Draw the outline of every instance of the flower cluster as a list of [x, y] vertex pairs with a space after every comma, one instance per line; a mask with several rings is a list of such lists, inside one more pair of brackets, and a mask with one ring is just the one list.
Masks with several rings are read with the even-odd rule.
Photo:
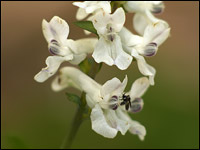
[[[46, 62], [47, 67], [42, 69], [34, 78], [37, 82], [43, 82], [56, 73], [62, 63], [66, 61], [74, 65], [80, 64], [83, 60], [87, 59], [87, 55], [91, 54], [96, 63], [104, 63], [110, 66], [116, 65], [120, 70], [124, 70], [129, 67], [133, 60], [137, 61], [139, 71], [145, 76], [138, 79], [132, 84], [130, 91], [124, 92], [128, 79], [126, 75], [123, 82], [116, 78], [109, 80], [102, 85], [98, 83], [92, 78], [78, 69], [73, 67], [65, 67], [61, 69], [59, 74], [54, 80], [52, 84], [52, 89], [55, 91], [59, 91], [69, 87], [73, 87], [87, 94], [86, 97], [87, 105], [91, 108], [91, 112], [90, 116], [93, 130], [104, 137], [114, 138], [119, 130], [123, 136], [128, 130], [132, 133], [138, 135], [141, 140], [143, 140], [146, 134], [145, 127], [140, 124], [139, 122], [132, 120], [128, 113], [136, 113], [141, 111], [144, 103], [142, 97], [150, 85], [154, 85], [154, 79], [156, 72], [155, 68], [146, 63], [145, 57], [151, 57], [156, 55], [159, 46], [169, 37], [170, 29], [168, 23], [163, 20], [157, 18], [153, 15], [163, 12], [164, 6], [163, 1], [111, 1], [85, 1], [83, 2], [74, 2], [73, 5], [79, 7], [76, 16], [77, 20], [81, 20], [86, 19], [87, 21], [92, 23], [93, 27], [97, 34], [97, 38], [88, 38], [76, 40], [68, 39], [69, 27], [66, 21], [56, 16], [52, 18], [49, 23], [45, 20], [42, 21], [42, 28], [44, 36], [48, 44], [48, 49], [52, 56], [47, 57]], [[124, 26], [126, 19], [126, 13], [134, 13], [133, 26], [138, 35], [134, 34]], [[91, 33], [87, 28], [83, 28], [86, 35]]]

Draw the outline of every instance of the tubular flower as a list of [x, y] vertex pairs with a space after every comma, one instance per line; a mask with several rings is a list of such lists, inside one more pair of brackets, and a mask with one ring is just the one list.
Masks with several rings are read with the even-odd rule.
[[60, 75], [53, 81], [52, 86], [53, 90], [59, 91], [67, 87], [72, 86], [86, 93], [86, 98], [88, 106], [92, 109], [90, 119], [91, 117], [92, 128], [94, 131], [103, 136], [109, 138], [114, 138], [119, 130], [123, 136], [129, 130], [133, 134], [137, 134], [142, 141], [146, 134], [146, 130], [144, 126], [142, 126], [139, 122], [132, 120], [128, 113], [128, 112], [135, 113], [141, 111], [143, 107], [143, 101], [141, 97], [149, 87], [149, 80], [145, 77], [140, 78], [133, 83], [130, 91], [124, 94], [124, 90], [127, 84], [127, 76], [121, 84], [120, 79], [114, 78], [106, 82], [105, 84], [101, 85], [88, 76], [83, 73], [75, 68], [69, 67], [61, 68]]
[[115, 12], [114, 14], [103, 13], [99, 13], [95, 16], [93, 20], [93, 24], [99, 36], [99, 40], [96, 45], [94, 51], [92, 55], [96, 62], [98, 63], [103, 62], [110, 66], [115, 65], [120, 69], [123, 70], [127, 69], [129, 65], [130, 65], [132, 61], [132, 57], [123, 50], [120, 37], [118, 34], [121, 30], [125, 22], [125, 14], [123, 9], [122, 8], [118, 8]]
[[[79, 20], [81, 20], [85, 18], [89, 15], [92, 14], [92, 16], [93, 16], [100, 11], [102, 11], [102, 10], [106, 13], [111, 13], [111, 9], [110, 2], [108, 1], [86, 1], [82, 2], [73, 2], [73, 5], [78, 6], [76, 7], [80, 7], [79, 8], [77, 12], [76, 17]], [[90, 18], [89, 20], [91, 20]]]
[[128, 1], [123, 5], [126, 11], [133, 13], [135, 13], [133, 21], [133, 25], [135, 30], [141, 35], [143, 35], [146, 27], [150, 24], [154, 24], [159, 21], [165, 23], [167, 26], [168, 24], [164, 21], [155, 17], [154, 18], [154, 14], [157, 14], [163, 12], [164, 8], [164, 5], [162, 1]]
[[87, 54], [88, 53], [92, 53], [94, 49], [94, 45], [96, 44], [97, 40], [98, 39], [93, 38], [81, 39], [76, 41], [69, 39], [67, 39], [69, 32], [69, 27], [66, 21], [56, 16], [54, 16], [49, 23], [45, 20], [42, 21], [42, 28], [44, 36], [48, 44], [48, 46], [49, 52], [54, 56], [51, 56], [47, 57], [46, 62], [47, 67], [42, 69], [34, 78], [37, 82], [43, 82], [56, 73], [59, 67], [63, 62], [68, 61], [73, 64], [78, 64], [86, 58]]
[[154, 77], [156, 73], [156, 70], [151, 66], [147, 64], [143, 56], [147, 57], [152, 56], [154, 56], [157, 52], [158, 48], [169, 36], [170, 32], [170, 28], [167, 27], [165, 23], [161, 22], [157, 22], [156, 24], [151, 24], [147, 26], [144, 32], [144, 34], [143, 36], [139, 36], [135, 35], [125, 28], [123, 28], [119, 34], [122, 42], [123, 48], [128, 53], [132, 55], [137, 61], [139, 70], [143, 75], [148, 76], [150, 77], [150, 81], [151, 85], [154, 85]]
[[[110, 1], [85, 1], [83, 2], [75, 2], [72, 4], [80, 8], [78, 10], [77, 12], [76, 15], [77, 20], [82, 20], [86, 18], [88, 18], [85, 20], [92, 21], [95, 15], [100, 12], [111, 13], [111, 10]], [[84, 30], [85, 34], [90, 35], [88, 34], [92, 33], [86, 30]]]

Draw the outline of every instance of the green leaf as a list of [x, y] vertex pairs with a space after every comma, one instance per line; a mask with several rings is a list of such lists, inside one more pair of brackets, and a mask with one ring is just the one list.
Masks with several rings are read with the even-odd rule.
[[69, 101], [70, 100], [72, 102], [73, 102], [79, 105], [80, 106], [81, 105], [81, 101], [80, 97], [75, 94], [70, 93], [66, 93], [66, 95]]
[[78, 22], [74, 22], [74, 24], [83, 29], [93, 33], [97, 35], [98, 36], [96, 29], [94, 27], [92, 22], [90, 21], [76, 21]]

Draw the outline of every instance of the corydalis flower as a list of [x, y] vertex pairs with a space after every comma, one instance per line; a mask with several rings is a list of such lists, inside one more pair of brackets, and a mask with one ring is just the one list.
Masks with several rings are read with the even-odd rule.
[[134, 13], [135, 12], [140, 12], [142, 13], [146, 11], [146, 10], [150, 11], [150, 12], [155, 14], [160, 13], [163, 11], [164, 7], [164, 5], [162, 1], [126, 1], [123, 6], [125, 6], [123, 7], [127, 10], [126, 11]]
[[125, 9], [125, 10], [132, 13], [137, 13], [134, 16], [133, 23], [134, 29], [141, 35], [145, 34], [144, 33], [145, 28], [150, 24], [154, 24], [159, 21], [165, 22], [167, 24], [165, 21], [158, 19], [155, 16], [154, 18], [154, 14], [157, 14], [163, 12], [164, 8], [164, 5], [162, 1], [128, 1], [123, 5]]
[[[111, 13], [111, 9], [110, 2], [108, 1], [86, 1], [82, 2], [73, 2], [73, 5], [78, 6], [76, 7], [80, 7], [79, 8], [77, 12], [76, 17], [79, 20], [81, 20], [85, 18], [90, 14], [92, 14], [92, 16], [99, 12], [99, 11], [103, 11], [102, 10], [107, 13]], [[91, 16], [90, 19], [88, 20], [91, 20]]]
[[170, 29], [165, 23], [161, 22], [156, 22], [158, 23], [148, 25], [145, 30], [144, 33], [143, 37], [135, 35], [125, 28], [123, 28], [121, 32], [119, 34], [121, 38], [123, 47], [124, 49], [125, 50], [134, 57], [136, 58], [138, 65], [138, 67], [140, 71], [143, 75], [148, 76], [150, 77], [150, 81], [151, 85], [154, 85], [154, 77], [156, 73], [156, 70], [151, 66], [147, 64], [143, 56], [147, 57], [152, 56], [154, 56], [157, 52], [159, 46], [168, 38], [170, 33]]
[[118, 8], [115, 12], [114, 14], [110, 14], [103, 12], [104, 13], [99, 13], [95, 16], [93, 20], [93, 24], [99, 36], [99, 40], [96, 45], [94, 51], [92, 55], [96, 62], [98, 63], [103, 62], [110, 66], [115, 65], [120, 69], [123, 70], [128, 68], [132, 61], [132, 57], [124, 51], [122, 47], [121, 40], [118, 34], [121, 30], [125, 22], [125, 14], [122, 8]]
[[49, 52], [54, 56], [51, 56], [47, 57], [46, 61], [47, 67], [42, 69], [34, 78], [35, 80], [39, 82], [43, 82], [56, 73], [61, 63], [65, 62], [63, 61], [68, 61], [73, 64], [78, 64], [83, 60], [84, 60], [87, 54], [88, 53], [92, 53], [97, 40], [95, 39], [83, 39], [75, 41], [71, 40], [72, 39], [67, 39], [69, 32], [69, 27], [66, 21], [56, 16], [54, 17], [53, 17], [49, 23], [45, 20], [42, 21], [42, 28], [44, 36], [48, 44], [48, 46]]
[[[130, 91], [124, 94], [124, 90], [127, 84], [127, 78], [126, 76], [122, 83], [121, 83], [119, 79], [115, 78], [106, 82], [104, 85], [101, 85], [77, 69], [70, 67], [66, 67], [61, 69], [60, 74], [54, 81], [52, 84], [52, 88], [56, 91], [59, 91], [67, 87], [72, 86], [81, 90], [86, 93], [86, 98], [88, 106], [92, 109], [91, 115], [92, 129], [99, 134], [105, 137], [110, 138], [114, 138], [119, 130], [123, 135], [129, 130], [133, 134], [137, 134], [142, 141], [146, 134], [145, 127], [138, 122], [131, 119], [127, 112], [131, 112], [134, 113], [138, 112], [142, 109], [143, 105], [143, 101], [141, 97], [145, 92], [149, 86], [149, 80], [145, 77], [141, 78], [137, 80], [133, 83]], [[129, 105], [129, 108], [126, 106]]]

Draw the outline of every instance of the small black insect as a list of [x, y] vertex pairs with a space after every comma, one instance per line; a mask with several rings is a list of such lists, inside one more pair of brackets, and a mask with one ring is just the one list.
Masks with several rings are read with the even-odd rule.
[[131, 108], [131, 99], [129, 95], [125, 95], [125, 92], [122, 96], [122, 97], [123, 98], [119, 99], [123, 101], [119, 104], [121, 105], [125, 105], [125, 109], [128, 110], [129, 108], [130, 106]]

